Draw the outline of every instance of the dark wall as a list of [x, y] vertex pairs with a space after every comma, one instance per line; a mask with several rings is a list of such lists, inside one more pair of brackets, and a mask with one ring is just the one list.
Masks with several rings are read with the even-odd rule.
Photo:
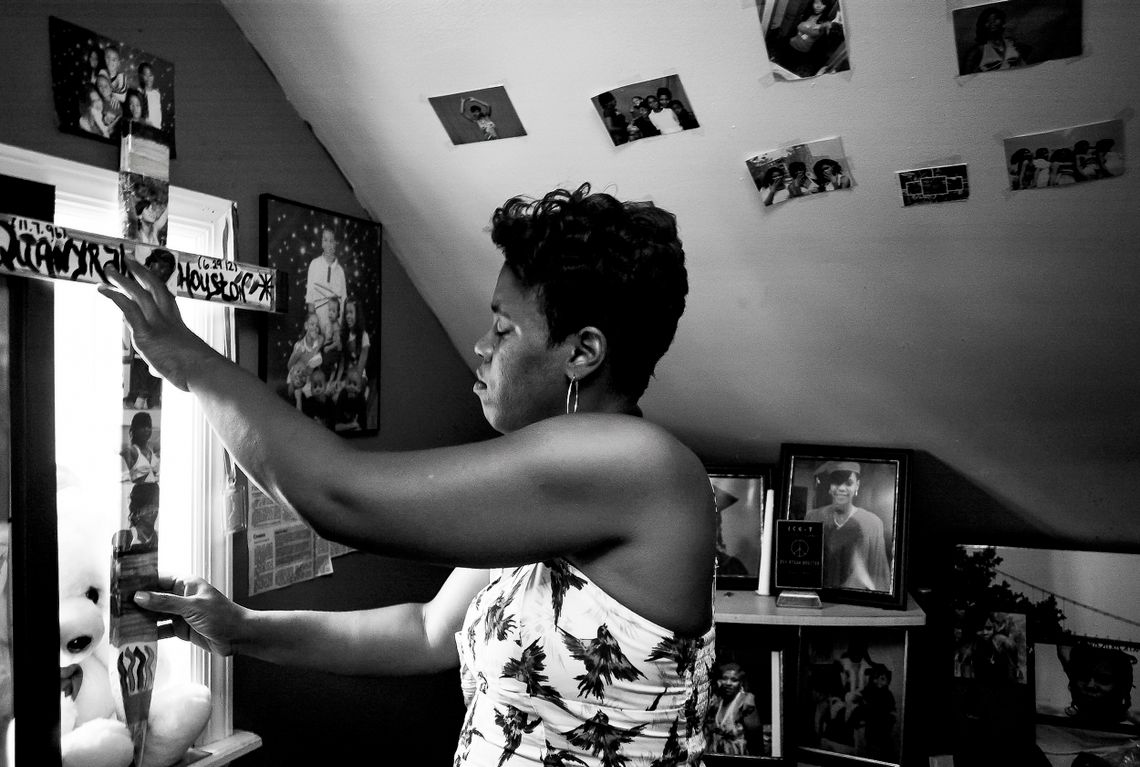
[[[5, 2], [0, 17], [0, 102], [5, 105], [0, 123], [0, 142], [108, 169], [118, 168], [118, 147], [58, 132], [52, 101], [47, 18], [52, 15], [146, 51], [175, 64], [178, 156], [171, 164], [171, 184], [235, 201], [239, 211], [238, 258], [254, 263], [258, 258], [258, 195], [266, 192], [355, 216], [368, 217], [335, 164], [296, 113], [267, 69], [220, 4], [211, 0], [192, 2]], [[283, 669], [239, 657], [235, 662], [235, 726], [261, 734], [265, 745], [241, 764], [340, 763], [339, 755], [372, 754], [407, 744], [427, 763], [449, 762], [462, 711], [455, 674], [395, 680], [349, 679]], [[472, 376], [386, 242], [382, 254], [381, 320], [380, 349], [380, 436], [355, 443], [364, 448], [412, 449], [483, 439], [492, 436], [470, 391]], [[355, 553], [334, 560], [335, 575], [247, 599], [245, 538], [234, 537], [236, 594], [240, 601], [254, 608], [356, 609], [430, 597], [447, 573], [444, 569]], [[244, 367], [257, 370], [256, 332], [247, 317], [239, 328], [239, 354]]]

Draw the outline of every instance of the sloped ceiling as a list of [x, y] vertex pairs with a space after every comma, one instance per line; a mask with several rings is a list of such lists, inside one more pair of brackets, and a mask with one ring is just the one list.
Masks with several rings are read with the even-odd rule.
[[[1004, 170], [1001, 138], [1124, 116], [1128, 143], [1138, 145], [1131, 107], [1140, 88], [1131, 30], [1140, 26], [1140, 2], [1105, 0], [1085, 2], [1085, 56], [1007, 72], [959, 79], [946, 0], [848, 0], [846, 14], [853, 71], [803, 82], [775, 82], [769, 71], [755, 0], [344, 0], [337, 2], [222, 1], [345, 174], [462, 355], [475, 366], [471, 346], [488, 325], [488, 299], [501, 259], [485, 233], [490, 214], [505, 198], [587, 181], [624, 199], [649, 199], [677, 213], [692, 281], [687, 313], [643, 403], [648, 417], [664, 423], [711, 461], [776, 462], [781, 441], [912, 448], [927, 452], [1049, 533], [1083, 542], [1140, 541], [1132, 488], [1140, 463], [1139, 362], [1137, 173], [1075, 188], [1011, 193]], [[841, 136], [856, 188], [764, 210], [744, 159], [782, 144]], [[589, 100], [599, 91], [677, 72], [702, 128], [614, 148]], [[453, 146], [427, 98], [504, 84], [528, 134], [524, 137]], [[902, 209], [894, 171], [948, 161], [969, 164], [971, 195], [965, 202]]]

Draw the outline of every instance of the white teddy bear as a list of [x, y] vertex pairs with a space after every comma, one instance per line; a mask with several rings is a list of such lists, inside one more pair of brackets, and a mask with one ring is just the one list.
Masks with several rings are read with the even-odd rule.
[[[78, 492], [70, 488], [59, 491], [58, 517], [61, 720], [61, 748], [64, 767], [126, 767], [132, 763], [133, 747], [123, 712], [122, 698], [114, 661], [116, 650], [107, 640], [108, 605], [111, 541], [114, 532], [99, 524], [91, 511], [81, 506]], [[158, 682], [152, 696], [142, 767], [167, 767], [181, 759], [208, 722], [211, 706], [209, 690], [204, 685], [187, 683], [165, 685]], [[159, 647], [159, 678], [162, 674], [162, 651]]]

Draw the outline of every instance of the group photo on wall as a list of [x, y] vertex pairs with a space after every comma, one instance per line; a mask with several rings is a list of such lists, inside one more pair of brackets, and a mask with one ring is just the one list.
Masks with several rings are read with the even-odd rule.
[[379, 426], [380, 224], [266, 194], [261, 196], [262, 264], [285, 272], [289, 281], [287, 314], [270, 316], [261, 361], [262, 376], [288, 403], [332, 430], [348, 435], [375, 433]]

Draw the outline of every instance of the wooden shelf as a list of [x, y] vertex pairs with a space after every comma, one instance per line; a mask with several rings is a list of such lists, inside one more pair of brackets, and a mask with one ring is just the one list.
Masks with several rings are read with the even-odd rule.
[[256, 734], [244, 731], [234, 731], [232, 735], [202, 747], [192, 748], [176, 767], [186, 767], [190, 765], [194, 767], [219, 767], [251, 752], [260, 747], [262, 743], [261, 738]]
[[926, 621], [925, 613], [915, 602], [912, 596], [908, 594], [906, 608], [902, 610], [824, 602], [822, 608], [796, 608], [776, 607], [776, 596], [761, 596], [752, 591], [730, 591], [718, 590], [716, 594], [715, 619], [717, 623], [756, 624], [765, 625], [893, 627], [923, 626]]

